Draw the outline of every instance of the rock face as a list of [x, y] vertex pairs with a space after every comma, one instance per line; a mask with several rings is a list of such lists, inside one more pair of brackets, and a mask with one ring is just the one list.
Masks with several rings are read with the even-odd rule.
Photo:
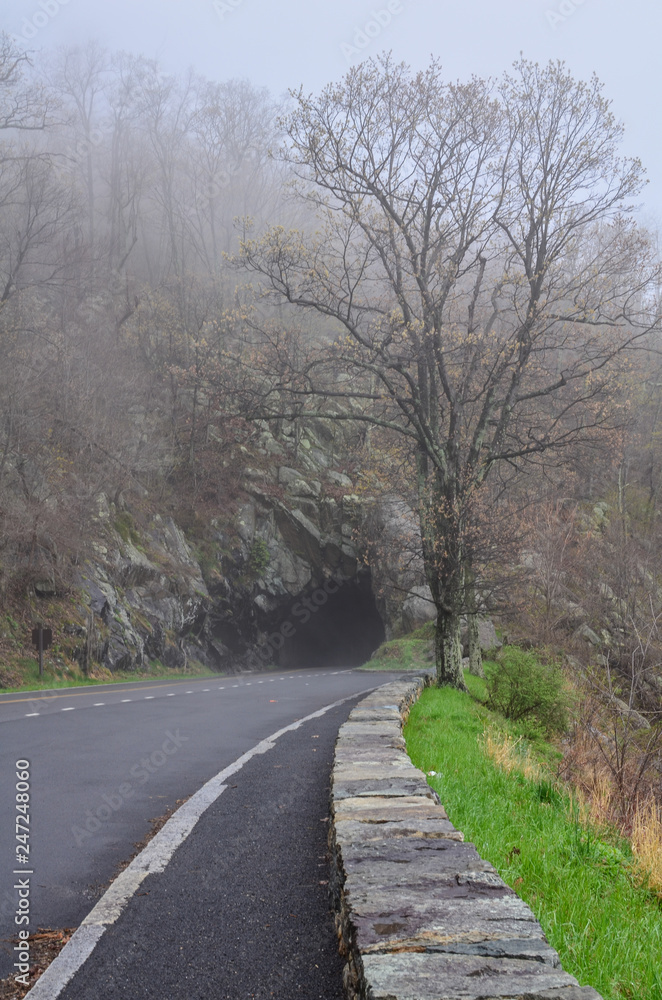
[[430, 589], [427, 585], [412, 587], [410, 595], [402, 604], [401, 619], [403, 630], [407, 632], [412, 631], [425, 623], [436, 619], [436, 610]]
[[[494, 624], [490, 619], [480, 618], [478, 624], [478, 639], [480, 647], [482, 653], [488, 653], [498, 649], [503, 645], [500, 639], [498, 638]], [[469, 637], [468, 628], [465, 621], [462, 626], [461, 637], [464, 658], [469, 655]]]
[[[418, 552], [418, 524], [414, 513], [400, 501], [364, 501], [346, 470], [335, 468], [339, 454], [351, 452], [351, 431], [342, 431], [331, 421], [318, 419], [302, 430], [284, 422], [276, 439], [267, 424], [258, 427], [254, 452], [237, 446], [238, 489], [231, 510], [221, 511], [201, 527], [194, 516], [188, 537], [172, 517], [153, 513], [159, 503], [144, 490], [131, 507], [121, 496], [113, 504], [105, 494], [98, 495], [92, 555], [76, 569], [80, 598], [75, 621], [67, 623], [68, 635], [76, 639], [75, 656], [85, 668], [96, 662], [113, 671], [138, 669], [155, 660], [183, 670], [193, 661], [217, 669], [238, 670], [272, 664], [290, 668], [309, 664], [351, 666], [365, 662], [387, 636], [399, 635], [435, 617]], [[37, 587], [41, 598], [53, 597], [55, 584], [45, 572]], [[366, 538], [374, 543], [366, 553]]]
[[[353, 666], [365, 661], [384, 638], [384, 627], [373, 598], [371, 575], [360, 556], [356, 541], [361, 519], [361, 503], [355, 494], [343, 490], [351, 488], [351, 481], [344, 474], [318, 469], [319, 479], [283, 465], [276, 472], [277, 489], [267, 481], [245, 484], [250, 497], [240, 512], [240, 543], [236, 556], [238, 564], [250, 566], [255, 552], [262, 555], [249, 587], [245, 587], [247, 598], [241, 619], [226, 622], [224, 641], [237, 647], [239, 634], [252, 637], [252, 644], [244, 653], [245, 662], [252, 666], [273, 662], [292, 667], [313, 661], [317, 663], [334, 662]], [[313, 466], [315, 460], [308, 451], [305, 464]]]
[[210, 598], [200, 567], [183, 533], [173, 520], [155, 515], [139, 534], [133, 529], [133, 538], [122, 536], [115, 526], [118, 512], [101, 497], [99, 519], [106, 545], [97, 545], [98, 558], [88, 562], [79, 573], [79, 583], [88, 619], [87, 643], [80, 649], [79, 656], [85, 667], [88, 659], [94, 659], [112, 670], [130, 670], [143, 667], [147, 660], [158, 659], [168, 666], [184, 669], [191, 658], [211, 666], [212, 660], [206, 649], [205, 624]]
[[[366, 500], [346, 463], [364, 442], [361, 429], [347, 420], [311, 419], [304, 426], [281, 420], [277, 427], [257, 422], [248, 434], [209, 427], [210, 452], [205, 453], [215, 486], [191, 499], [183, 469], [169, 479], [167, 512], [157, 513], [176, 459], [166, 441], [148, 459], [142, 444], [159, 436], [156, 422], [143, 442], [148, 413], [139, 405], [131, 411], [142, 442], [129, 460], [126, 496], [112, 480], [93, 500], [86, 487], [79, 538], [77, 522], [63, 521], [61, 553], [57, 536], [46, 530], [25, 569], [34, 597], [57, 628], [62, 615], [63, 661], [73, 655], [86, 670], [97, 663], [113, 671], [140, 669], [152, 661], [183, 669], [193, 661], [224, 670], [272, 663], [285, 666], [332, 662], [346, 667], [366, 661], [384, 639], [413, 628], [433, 615], [418, 553], [418, 524], [414, 514], [403, 502]], [[27, 459], [4, 464], [4, 481], [19, 507], [25, 491], [50, 511], [50, 487], [37, 465]], [[19, 537], [4, 544], [0, 590], [23, 569], [25, 544]], [[72, 595], [75, 612], [64, 606]], [[367, 553], [369, 536], [376, 545]]]
[[391, 638], [403, 634], [436, 617], [434, 605], [430, 603], [431, 593], [425, 582], [425, 578], [420, 550], [420, 530], [416, 514], [405, 502], [397, 500], [383, 500], [373, 505], [365, 521], [364, 530], [370, 541], [369, 548], [371, 564], [373, 568], [373, 583], [380, 613], [386, 625], [387, 637]]
[[418, 678], [386, 685], [362, 701], [339, 731], [332, 779], [330, 845], [334, 862], [333, 892], [340, 949], [346, 960], [344, 979], [350, 1000], [591, 1000], [601, 1000], [591, 987], [583, 988], [561, 969], [558, 954], [550, 947], [531, 910], [451, 824], [437, 796], [407, 756], [401, 727], [411, 704], [419, 695], [425, 681]]
[[[319, 476], [283, 464], [264, 471], [248, 467], [244, 472], [244, 500], [233, 519], [211, 522], [204, 553], [192, 546], [174, 520], [157, 515], [139, 520], [101, 495], [98, 500], [96, 555], [79, 570], [78, 582], [82, 597], [81, 614], [87, 620], [76, 655], [83, 665], [96, 661], [114, 671], [138, 669], [153, 659], [183, 670], [192, 660], [217, 669], [241, 670], [273, 663], [291, 667], [312, 662], [351, 666], [364, 662], [384, 639], [384, 626], [374, 600], [370, 573], [356, 547], [362, 506], [347, 475], [322, 467], [318, 454], [323, 449], [310, 443], [302, 464]], [[266, 452], [279, 461], [272, 448]]]
[[[96, 554], [79, 571], [86, 623], [76, 655], [84, 667], [95, 660], [114, 671], [139, 669], [152, 659], [182, 670], [192, 661], [217, 669], [238, 670], [275, 664], [287, 669], [308, 664], [354, 666], [367, 661], [386, 636], [410, 631], [437, 616], [428, 586], [423, 585], [420, 559], [410, 557], [416, 546], [417, 528], [413, 513], [401, 504], [380, 504], [368, 517], [348, 475], [321, 467], [312, 447], [305, 455], [305, 465], [317, 475], [284, 464], [265, 471], [249, 467], [244, 470], [244, 498], [232, 519], [212, 521], [204, 549], [194, 548], [174, 520], [156, 515], [138, 520], [100, 495], [98, 501]], [[379, 537], [367, 568], [360, 540], [366, 533], [366, 519], [373, 538]], [[481, 623], [481, 645], [488, 650], [499, 644], [490, 621]]]
[[651, 724], [647, 719], [620, 699], [613, 697], [609, 702], [616, 710], [621, 717], [628, 721], [633, 729], [641, 730], [642, 729], [651, 729]]

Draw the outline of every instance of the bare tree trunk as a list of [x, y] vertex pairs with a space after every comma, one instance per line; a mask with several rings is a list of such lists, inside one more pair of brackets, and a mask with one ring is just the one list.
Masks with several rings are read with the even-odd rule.
[[461, 626], [461, 613], [463, 602], [462, 543], [453, 502], [448, 502], [449, 485], [438, 471], [429, 475], [428, 457], [419, 452], [417, 463], [417, 470], [422, 551], [426, 575], [437, 612], [435, 647], [437, 682], [438, 686], [452, 686], [466, 691], [462, 665]]
[[479, 623], [477, 613], [472, 613], [467, 615], [469, 654], [469, 663], [468, 670], [472, 675], [483, 678], [485, 677], [482, 661], [482, 654], [479, 637]]
[[463, 674], [461, 636], [461, 620], [459, 614], [451, 612], [443, 608], [438, 608], [435, 638], [435, 650], [437, 677], [437, 686], [450, 686], [466, 691], [466, 687]]
[[477, 609], [475, 579], [472, 570], [467, 570], [465, 576], [466, 595], [465, 596], [467, 611], [466, 617], [468, 634], [469, 660], [468, 670], [472, 675], [483, 678], [485, 677], [482, 661], [482, 653], [479, 634], [479, 620]]

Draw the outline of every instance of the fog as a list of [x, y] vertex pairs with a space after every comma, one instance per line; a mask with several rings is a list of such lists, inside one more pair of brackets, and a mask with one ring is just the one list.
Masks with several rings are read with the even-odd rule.
[[[100, 5], [87, 0], [38, 0], [19, 5], [4, 2], [0, 130], [5, 157], [0, 172], [0, 501], [5, 559], [0, 592], [19, 577], [70, 581], [94, 541], [99, 497], [150, 497], [194, 533], [224, 516], [230, 524], [253, 445], [264, 458], [258, 435], [315, 414], [331, 398], [370, 400], [360, 419], [399, 434], [419, 401], [402, 366], [418, 374], [418, 323], [459, 378], [486, 376], [457, 426], [469, 427], [488, 398], [475, 452], [487, 456], [487, 429], [496, 428], [490, 465], [584, 440], [586, 427], [614, 434], [610, 454], [588, 462], [582, 449], [571, 450], [581, 498], [603, 497], [627, 474], [613, 464], [632, 452], [618, 421], [644, 441], [657, 442], [660, 290], [656, 240], [662, 209], [662, 174], [657, 155], [657, 12], [640, 3], [619, 21], [615, 4], [561, 0], [453, 7], [424, 0], [378, 0], [378, 5], [268, 5], [262, 0], [236, 0]], [[518, 316], [536, 320], [540, 358], [521, 401], [545, 399], [514, 426], [515, 445], [502, 450], [511, 392], [490, 381], [494, 370], [505, 379], [522, 342]], [[403, 135], [393, 147], [410, 151], [388, 177], [375, 165], [392, 130]], [[558, 391], [586, 383], [602, 408], [580, 411], [585, 397], [549, 399]], [[421, 260], [427, 261], [435, 309], [418, 300]], [[582, 86], [595, 72], [625, 129], [624, 143], [595, 83]], [[424, 442], [438, 442], [449, 410], [442, 400]], [[358, 362], [338, 333], [349, 330], [370, 356]], [[382, 224], [374, 223], [392, 199], [405, 205]], [[651, 179], [642, 190], [638, 164], [620, 157], [641, 156]], [[619, 214], [635, 205], [645, 226], [639, 229]], [[658, 488], [657, 459], [646, 473], [654, 497]], [[383, 242], [396, 218], [403, 243]], [[522, 289], [541, 296], [544, 281], [551, 282], [539, 302], [525, 304]], [[620, 356], [634, 342], [637, 349], [621, 372]], [[417, 230], [422, 205], [435, 222]], [[273, 155], [286, 133], [288, 161]], [[487, 363], [494, 349], [504, 353], [502, 367]], [[371, 463], [372, 438], [357, 439]], [[524, 59], [506, 82], [503, 76], [522, 52]], [[344, 152], [337, 164], [326, 157], [338, 144]], [[635, 444], [642, 470], [648, 444]], [[497, 397], [506, 409], [503, 422], [494, 415]], [[589, 342], [597, 319], [602, 328], [595, 346]], [[375, 127], [379, 138], [360, 148]]]
[[158, 0], [119, 0], [103, 4], [95, 0], [1, 0], [0, 24], [37, 52], [65, 44], [81, 44], [92, 38], [112, 50], [122, 49], [158, 59], [168, 73], [192, 68], [211, 79], [247, 78], [277, 94], [301, 86], [312, 92], [343, 75], [349, 64], [386, 49], [418, 68], [426, 64], [431, 53], [440, 59], [450, 79], [502, 73], [522, 51], [528, 59], [564, 59], [576, 76], [587, 78], [594, 72], [603, 80], [617, 116], [626, 123], [626, 153], [642, 157], [651, 181], [644, 200], [646, 217], [662, 215], [662, 168], [659, 163], [660, 125], [660, 64], [658, 53], [662, 16], [659, 5], [637, 0], [626, 5], [613, 0], [475, 0], [465, 4], [425, 0], [396, 0], [380, 2], [341, 0], [325, 3], [296, 0], [274, 3], [269, 0]]

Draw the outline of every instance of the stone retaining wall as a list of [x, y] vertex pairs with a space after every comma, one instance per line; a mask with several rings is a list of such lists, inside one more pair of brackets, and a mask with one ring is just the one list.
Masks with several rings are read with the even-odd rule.
[[402, 730], [411, 704], [418, 699], [427, 679], [414, 677], [388, 684], [369, 695], [354, 709], [338, 734], [332, 781], [330, 843], [334, 862], [333, 887], [340, 950], [346, 960], [345, 984], [350, 1000], [531, 1000], [602, 1000], [591, 987], [579, 987], [576, 980], [561, 969], [557, 953], [550, 947], [531, 910], [451, 824], [437, 796], [407, 755]]

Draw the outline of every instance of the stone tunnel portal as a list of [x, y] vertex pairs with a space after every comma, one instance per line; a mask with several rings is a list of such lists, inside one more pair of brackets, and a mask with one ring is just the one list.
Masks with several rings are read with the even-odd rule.
[[365, 574], [357, 581], [328, 580], [325, 585], [295, 599], [285, 613], [281, 613], [268, 640], [273, 652], [274, 661], [282, 668], [352, 667], [361, 665], [370, 659], [371, 654], [385, 639], [384, 625], [377, 609], [369, 574]]

